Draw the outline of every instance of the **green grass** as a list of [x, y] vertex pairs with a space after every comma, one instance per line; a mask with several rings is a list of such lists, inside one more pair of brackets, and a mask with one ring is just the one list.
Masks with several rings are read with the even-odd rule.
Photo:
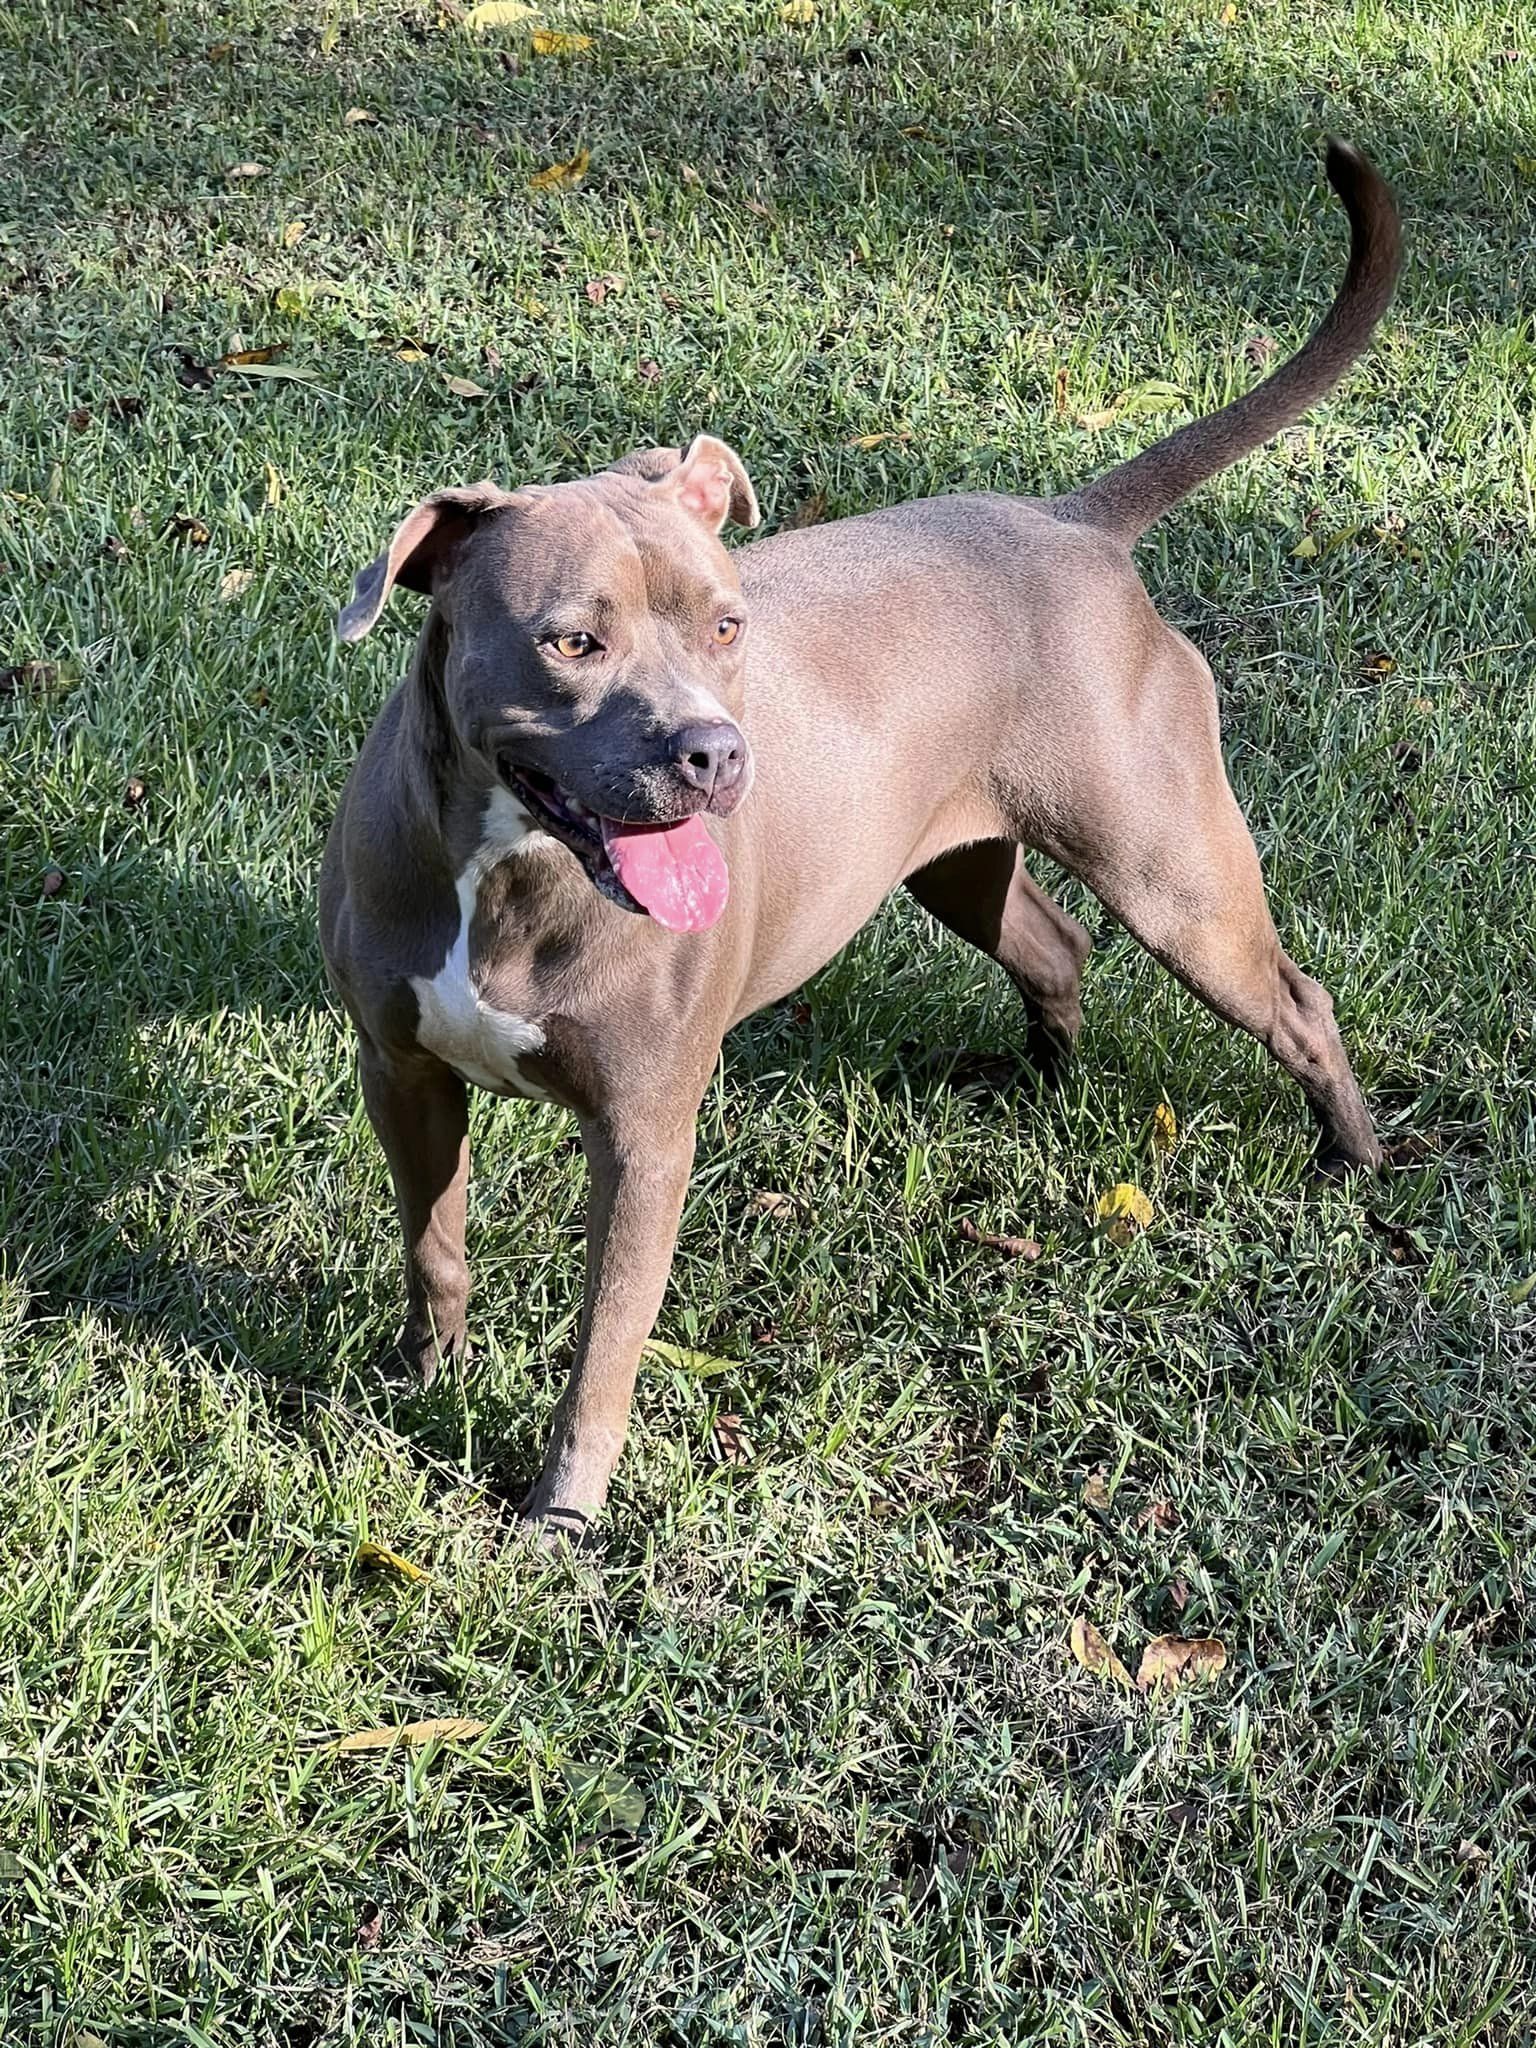
[[[89, 2046], [548, 2043], [1455, 2044], [1531, 2038], [1535, 1307], [1508, 1298], [1536, 1263], [1532, 930], [1536, 930], [1536, 351], [1531, 223], [1536, 21], [1529, 6], [1193, 0], [841, 5], [787, 27], [774, 0], [573, 8], [550, 18], [596, 40], [568, 63], [443, 25], [432, 5], [162, 0], [119, 6], [0, 7], [0, 634], [5, 945], [0, 1020], [0, 2040]], [[773, 523], [821, 492], [832, 516], [938, 489], [1063, 487], [1252, 379], [1245, 341], [1298, 342], [1341, 269], [1342, 227], [1317, 174], [1328, 128], [1365, 141], [1401, 190], [1413, 252], [1398, 311], [1342, 395], [1168, 522], [1142, 550], [1153, 594], [1218, 668], [1231, 762], [1290, 950], [1329, 983], [1383, 1130], [1437, 1147], [1375, 1189], [1318, 1190], [1299, 1098], [1099, 918], [1081, 1062], [1056, 1099], [932, 1071], [925, 1046], [1008, 1053], [1019, 1022], [1000, 979], [898, 904], [805, 993], [737, 1033], [710, 1101], [663, 1335], [733, 1362], [713, 1377], [650, 1365], [599, 1555], [541, 1561], [510, 1538], [578, 1313], [581, 1183], [569, 1125], [531, 1104], [476, 1110], [474, 1361], [463, 1383], [393, 1405], [367, 1370], [398, 1309], [394, 1223], [311, 929], [318, 852], [347, 765], [410, 644], [411, 601], [358, 653], [334, 647], [332, 609], [406, 503], [449, 480], [551, 478], [708, 427], [742, 449]], [[1230, 1664], [1210, 1689], [1130, 1704], [1067, 1656], [1078, 1613], [1134, 1661], [1157, 1632], [1220, 1635]], [[337, 1732], [444, 1714], [491, 1722], [478, 1744], [351, 1758], [323, 1747]], [[175, 357], [272, 343], [314, 380], [178, 382]], [[1155, 1197], [1154, 1229], [1122, 1253], [1083, 1227], [1096, 1192], [1130, 1177]], [[567, 1767], [618, 1773], [647, 1803], [633, 1832], [571, 1793]], [[960, 1241], [959, 1217], [1044, 1240], [1030, 1267]], [[1154, 380], [1184, 393], [1167, 414], [1077, 423]], [[431, 1568], [418, 1586], [354, 1570], [365, 1537]], [[571, 196], [531, 196], [530, 175], [587, 147], [592, 171]], [[752, 1459], [718, 1463], [713, 1424], [741, 1415]], [[1166, 1098], [1181, 1137], [1155, 1162], [1146, 1125]], [[762, 1188], [797, 1196], [790, 1221], [752, 1213]]]

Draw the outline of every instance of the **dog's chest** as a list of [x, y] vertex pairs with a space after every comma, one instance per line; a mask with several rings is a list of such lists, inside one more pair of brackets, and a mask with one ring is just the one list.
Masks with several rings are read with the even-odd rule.
[[409, 978], [418, 1003], [417, 1042], [438, 1055], [468, 1083], [501, 1095], [552, 1099], [527, 1067], [527, 1058], [543, 1049], [546, 1034], [536, 1021], [501, 1009], [485, 999], [483, 964], [474, 956], [471, 941], [480, 884], [494, 866], [526, 842], [534, 828], [523, 810], [508, 793], [494, 790], [487, 805], [482, 840], [455, 881], [459, 920], [443, 964], [431, 978], [419, 975]]

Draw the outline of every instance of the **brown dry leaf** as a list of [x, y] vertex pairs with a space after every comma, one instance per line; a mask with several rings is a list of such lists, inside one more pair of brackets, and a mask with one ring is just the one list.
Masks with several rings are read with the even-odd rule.
[[371, 1542], [360, 1542], [353, 1562], [365, 1569], [382, 1569], [391, 1571], [411, 1582], [433, 1583], [433, 1575], [409, 1559], [385, 1546]]
[[211, 367], [215, 369], [230, 368], [242, 368], [270, 364], [281, 354], [281, 348], [278, 344], [232, 351], [217, 359]]
[[348, 109], [344, 116], [344, 124], [348, 126], [375, 125], [380, 121], [377, 113], [364, 107], [356, 106]]
[[92, 423], [93, 415], [89, 407], [80, 406], [72, 409], [67, 416], [67, 424], [73, 432], [84, 432]]
[[1456, 1846], [1455, 1857], [1457, 1862], [1462, 1865], [1479, 1866], [1487, 1861], [1489, 1852], [1480, 1845], [1468, 1839], [1464, 1839]]
[[218, 596], [221, 602], [232, 602], [244, 593], [255, 581], [255, 572], [247, 568], [232, 568], [224, 574], [218, 586]]
[[1064, 416], [1068, 409], [1068, 397], [1069, 375], [1067, 367], [1063, 365], [1057, 368], [1054, 375], [1053, 390], [1053, 398], [1054, 410], [1058, 416]]
[[982, 1232], [972, 1220], [967, 1218], [960, 1221], [957, 1227], [958, 1234], [962, 1239], [1000, 1252], [1009, 1257], [1032, 1261], [1041, 1257], [1042, 1247], [1037, 1240], [1011, 1235]]
[[479, 1720], [464, 1718], [443, 1718], [360, 1731], [343, 1736], [331, 1745], [332, 1753], [351, 1753], [390, 1749], [396, 1745], [419, 1746], [435, 1741], [453, 1742], [470, 1740], [486, 1731], [490, 1724]]
[[638, 374], [641, 380], [649, 384], [654, 384], [660, 381], [663, 374], [661, 366], [654, 358], [645, 358], [638, 364]]
[[166, 532], [190, 546], [204, 546], [211, 540], [211, 531], [198, 516], [177, 514], [171, 517]]
[[41, 883], [41, 894], [44, 899], [51, 899], [60, 895], [65, 889], [66, 879], [62, 870], [54, 864], [44, 870]]
[[209, 46], [206, 53], [208, 61], [212, 63], [226, 62], [232, 57], [235, 45], [231, 42], [225, 41]]
[[269, 167], [257, 161], [245, 161], [229, 167], [225, 173], [226, 178], [232, 181], [249, 180], [257, 179], [267, 174]]
[[888, 443], [906, 443], [912, 439], [912, 429], [893, 429], [869, 433], [854, 437], [845, 443], [848, 448], [867, 451]]
[[145, 401], [138, 394], [124, 394], [109, 399], [104, 409], [111, 418], [118, 421], [128, 421], [138, 418], [142, 413]]
[[1182, 1574], [1172, 1581], [1168, 1589], [1169, 1597], [1177, 1612], [1182, 1613], [1188, 1604], [1189, 1596], [1189, 1589], [1187, 1581]]
[[1069, 1640], [1072, 1655], [1085, 1670], [1096, 1676], [1107, 1677], [1128, 1688], [1132, 1683], [1130, 1674], [1093, 1624], [1084, 1618], [1078, 1617], [1072, 1621]]
[[1426, 1263], [1426, 1255], [1412, 1232], [1405, 1226], [1368, 1208], [1364, 1213], [1366, 1223], [1371, 1232], [1386, 1244], [1389, 1257], [1394, 1264], [1421, 1266]]
[[760, 1190], [753, 1194], [748, 1205], [750, 1213], [766, 1216], [791, 1217], [796, 1211], [798, 1205], [792, 1196], [784, 1192], [769, 1190]]
[[784, 530], [798, 530], [820, 523], [825, 517], [828, 505], [828, 496], [824, 490], [817, 490], [793, 508], [784, 521]]
[[1278, 343], [1266, 333], [1256, 333], [1249, 336], [1244, 343], [1243, 352], [1246, 360], [1254, 369], [1262, 369], [1278, 354]]
[[382, 1929], [382, 1909], [377, 1903], [371, 1903], [367, 1907], [358, 1925], [356, 1936], [357, 1947], [364, 1950], [372, 1950], [377, 1947]]
[[145, 781], [138, 775], [132, 775], [126, 780], [123, 796], [124, 807], [131, 811], [140, 809], [147, 798], [148, 790]]
[[11, 691], [26, 690], [41, 693], [49, 692], [59, 680], [59, 669], [57, 663], [35, 660], [27, 660], [0, 671], [0, 690]]
[[485, 389], [472, 381], [461, 377], [450, 376], [445, 379], [446, 389], [455, 396], [468, 400], [478, 400], [486, 398], [489, 394]]
[[1139, 1665], [1136, 1684], [1144, 1693], [1161, 1684], [1173, 1689], [1186, 1680], [1212, 1679], [1226, 1668], [1227, 1654], [1224, 1644], [1213, 1638], [1184, 1639], [1173, 1636], [1161, 1636], [1149, 1643]]
[[1084, 1505], [1102, 1512], [1107, 1512], [1111, 1504], [1107, 1468], [1101, 1464], [1087, 1475], [1082, 1486], [1081, 1497]]
[[293, 248], [307, 232], [307, 223], [302, 220], [295, 219], [288, 222], [283, 229], [281, 237], [281, 246], [287, 249]]
[[1178, 1526], [1179, 1516], [1171, 1501], [1161, 1496], [1149, 1503], [1136, 1517], [1136, 1527], [1144, 1529], [1150, 1527], [1161, 1533], [1170, 1533]]
[[1107, 408], [1077, 414], [1077, 424], [1089, 431], [1099, 431], [1108, 426], [1117, 418], [1120, 409], [1118, 405], [1113, 405]]
[[1127, 1245], [1151, 1224], [1155, 1213], [1152, 1201], [1132, 1183], [1120, 1183], [1099, 1198], [1097, 1205], [1097, 1219], [1106, 1226], [1106, 1235], [1117, 1245]]
[[751, 1445], [745, 1433], [741, 1416], [733, 1412], [721, 1412], [714, 1422], [713, 1439], [716, 1456], [719, 1462], [728, 1466], [737, 1466], [750, 1462], [752, 1457]]
[[1374, 651], [1364, 656], [1361, 663], [1362, 673], [1369, 674], [1389, 674], [1395, 671], [1397, 666], [1396, 662], [1391, 656], [1379, 651]]
[[620, 274], [608, 272], [587, 280], [584, 288], [587, 299], [595, 306], [602, 306], [610, 296], [615, 297], [622, 296], [628, 281]]
[[593, 48], [593, 38], [585, 34], [543, 28], [532, 31], [531, 46], [534, 54], [543, 57], [564, 57], [578, 55]]
[[1178, 1131], [1177, 1119], [1170, 1105], [1161, 1101], [1154, 1110], [1151, 1121], [1151, 1140], [1154, 1153], [1160, 1155], [1168, 1153], [1176, 1142]]
[[529, 181], [530, 189], [536, 191], [553, 191], [569, 189], [581, 183], [586, 177], [590, 164], [590, 150], [582, 148], [566, 161], [552, 164], [534, 175]]

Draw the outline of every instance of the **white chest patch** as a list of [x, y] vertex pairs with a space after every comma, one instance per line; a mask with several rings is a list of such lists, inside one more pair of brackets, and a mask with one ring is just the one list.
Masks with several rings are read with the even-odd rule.
[[455, 881], [460, 920], [445, 961], [434, 977], [410, 977], [419, 1005], [417, 1040], [456, 1070], [467, 1082], [495, 1093], [549, 1100], [547, 1092], [525, 1074], [521, 1059], [542, 1049], [546, 1036], [538, 1024], [495, 1007], [482, 999], [470, 950], [470, 937], [481, 881], [498, 864], [539, 832], [531, 817], [506, 790], [493, 789], [485, 808], [481, 841]]

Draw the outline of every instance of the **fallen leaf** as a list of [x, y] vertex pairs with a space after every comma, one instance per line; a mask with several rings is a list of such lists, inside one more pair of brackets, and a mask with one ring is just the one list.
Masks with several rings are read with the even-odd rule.
[[1119, 409], [1117, 405], [1108, 408], [1077, 414], [1077, 424], [1089, 431], [1099, 431], [1112, 424], [1118, 415]]
[[541, 320], [548, 316], [549, 310], [547, 304], [533, 295], [528, 295], [518, 302], [520, 310], [530, 319]]
[[486, 1731], [489, 1724], [483, 1721], [464, 1718], [443, 1718], [360, 1731], [343, 1736], [330, 1746], [334, 1754], [391, 1749], [396, 1745], [421, 1746], [434, 1741], [454, 1742], [470, 1740]]
[[745, 1433], [740, 1415], [730, 1412], [723, 1412], [716, 1417], [713, 1429], [713, 1441], [718, 1462], [728, 1466], [736, 1466], [750, 1462], [752, 1455], [750, 1443]]
[[204, 546], [211, 540], [211, 533], [205, 522], [195, 515], [172, 515], [165, 531], [190, 546]]
[[125, 559], [130, 552], [126, 544], [116, 535], [108, 535], [102, 543], [102, 553], [110, 559], [118, 560]]
[[1387, 1246], [1390, 1259], [1394, 1264], [1420, 1266], [1426, 1263], [1426, 1254], [1412, 1232], [1405, 1226], [1370, 1209], [1363, 1212], [1368, 1228]]
[[1462, 1865], [1479, 1866], [1487, 1861], [1489, 1852], [1480, 1845], [1468, 1839], [1464, 1839], [1458, 1843], [1455, 1852], [1456, 1861]]
[[1514, 159], [1514, 166], [1518, 173], [1523, 177], [1529, 178], [1536, 177], [1536, 157], [1517, 155]]
[[1361, 669], [1363, 674], [1389, 674], [1395, 671], [1397, 666], [1396, 661], [1390, 656], [1377, 650], [1364, 656], [1361, 663]]
[[213, 368], [198, 361], [187, 349], [178, 347], [174, 351], [177, 361], [176, 374], [179, 382], [189, 389], [207, 389], [213, 386], [215, 375]]
[[360, 106], [351, 108], [344, 114], [344, 124], [348, 126], [377, 125], [379, 118], [377, 113], [369, 109]]
[[72, 409], [67, 416], [67, 424], [72, 431], [83, 432], [92, 424], [93, 415], [89, 407], [80, 406]]
[[608, 272], [587, 280], [584, 288], [587, 299], [595, 306], [602, 306], [610, 296], [617, 297], [622, 295], [626, 287], [627, 280], [619, 274]]
[[1000, 1252], [1009, 1257], [1032, 1261], [1041, 1257], [1042, 1247], [1038, 1241], [1018, 1236], [983, 1232], [970, 1218], [962, 1218], [957, 1227], [958, 1234], [962, 1239]]
[[1536, 1271], [1508, 1288], [1507, 1299], [1511, 1305], [1519, 1306], [1529, 1300], [1536, 1291]]
[[228, 180], [250, 180], [257, 179], [267, 174], [268, 166], [256, 161], [245, 161], [227, 168], [225, 175]]
[[255, 581], [255, 571], [247, 568], [232, 568], [224, 574], [218, 586], [218, 596], [221, 602], [232, 602], [244, 593]]
[[295, 219], [288, 222], [282, 231], [281, 244], [284, 248], [292, 249], [303, 237], [307, 231], [307, 224], [302, 220]]
[[750, 1212], [758, 1215], [788, 1217], [793, 1215], [798, 1207], [795, 1198], [785, 1192], [770, 1190], [761, 1190], [753, 1193], [748, 1206]]
[[138, 418], [143, 413], [144, 399], [136, 394], [124, 394], [109, 399], [104, 409], [111, 418], [118, 421], [126, 421]]
[[468, 379], [456, 376], [450, 376], [445, 379], [446, 389], [455, 396], [468, 400], [481, 400], [489, 395], [485, 388]]
[[1142, 416], [1164, 412], [1186, 401], [1188, 394], [1184, 389], [1162, 380], [1149, 380], [1127, 390], [1117, 402], [1117, 409], [1130, 416]]
[[411, 347], [403, 347], [394, 351], [396, 360], [407, 363], [413, 363], [428, 360], [427, 352], [419, 348]]
[[828, 505], [828, 496], [824, 490], [818, 490], [793, 507], [783, 523], [784, 531], [799, 530], [820, 523], [825, 517]]
[[66, 879], [62, 870], [55, 865], [50, 865], [43, 873], [41, 884], [41, 894], [44, 899], [51, 899], [60, 895], [65, 889]]
[[356, 1938], [357, 1947], [364, 1950], [372, 1950], [377, 1947], [382, 1929], [382, 1909], [377, 1903], [369, 1903], [357, 1927]]
[[1152, 1202], [1138, 1187], [1129, 1183], [1120, 1183], [1098, 1199], [1097, 1218], [1107, 1226], [1107, 1236], [1118, 1245], [1125, 1245], [1151, 1224], [1155, 1212]]
[[542, 28], [532, 31], [531, 46], [534, 54], [543, 57], [562, 57], [576, 55], [593, 48], [593, 38], [585, 34]]
[[1128, 1688], [1132, 1683], [1130, 1674], [1093, 1624], [1079, 1616], [1072, 1621], [1069, 1640], [1072, 1655], [1081, 1666], [1092, 1675], [1110, 1678]]
[[1386, 1165], [1400, 1169], [1409, 1168], [1439, 1155], [1445, 1147], [1440, 1133], [1410, 1133], [1383, 1146], [1383, 1160]]
[[148, 794], [147, 785], [141, 777], [132, 774], [127, 780], [124, 787], [123, 798], [124, 807], [132, 811], [137, 810], [143, 806]]
[[0, 690], [45, 693], [52, 689], [59, 679], [58, 663], [36, 660], [27, 660], [0, 671]]
[[1107, 1469], [1101, 1464], [1086, 1476], [1081, 1491], [1081, 1499], [1085, 1505], [1098, 1511], [1107, 1512], [1111, 1506]]
[[212, 367], [216, 369], [227, 368], [247, 368], [270, 363], [282, 353], [279, 345], [268, 345], [262, 347], [233, 351], [219, 358]]
[[854, 437], [845, 443], [847, 448], [868, 451], [887, 443], [905, 443], [912, 439], [911, 429], [894, 429], [869, 433]]
[[1238, 19], [1238, 9], [1232, 0], [1228, 0], [1228, 4], [1223, 6], [1219, 18], [1220, 24], [1224, 26], [1231, 26]]
[[1320, 551], [1317, 541], [1310, 535], [1304, 535], [1291, 552], [1293, 559], [1308, 560], [1317, 558]]
[[636, 1831], [643, 1822], [647, 1808], [645, 1797], [631, 1779], [618, 1772], [606, 1772], [598, 1767], [569, 1763], [561, 1766], [561, 1775], [594, 1834]]
[[1189, 1590], [1187, 1580], [1180, 1574], [1171, 1583], [1168, 1589], [1169, 1598], [1177, 1611], [1182, 1613], [1188, 1604]]
[[583, 147], [568, 160], [550, 165], [533, 176], [529, 181], [530, 189], [537, 191], [565, 190], [580, 184], [586, 177], [590, 163], [590, 151]]
[[1184, 1639], [1173, 1636], [1161, 1636], [1149, 1643], [1139, 1665], [1135, 1684], [1144, 1692], [1162, 1684], [1172, 1690], [1187, 1679], [1209, 1679], [1220, 1673], [1226, 1666], [1227, 1654], [1224, 1644], [1212, 1638]]
[[[911, 139], [931, 139], [931, 131], [922, 124], [909, 124], [901, 127], [899, 131], [902, 136]], [[1064, 378], [1064, 372], [1058, 372], [1058, 378]]]
[[272, 297], [275, 310], [286, 317], [295, 318], [302, 317], [305, 309], [305, 304], [302, 292], [296, 288], [284, 286], [277, 289]]
[[281, 474], [274, 465], [269, 462], [264, 465], [264, 490], [263, 501], [266, 508], [274, 508], [280, 504], [284, 495], [285, 487]]
[[1255, 333], [1247, 338], [1242, 349], [1248, 363], [1256, 369], [1265, 367], [1278, 352], [1278, 343], [1270, 336], [1264, 333]]
[[680, 167], [680, 176], [684, 184], [696, 186], [701, 185], [703, 181], [699, 172], [694, 166], [688, 163], [683, 163]]
[[706, 1377], [740, 1370], [737, 1361], [718, 1357], [653, 1339], [644, 1344], [643, 1354], [700, 1377]]
[[250, 363], [232, 363], [228, 367], [238, 374], [257, 378], [303, 382], [314, 382], [319, 374], [315, 371], [280, 362], [254, 362]]
[[1150, 1527], [1161, 1533], [1171, 1533], [1178, 1525], [1179, 1517], [1171, 1501], [1160, 1497], [1148, 1503], [1136, 1517], [1136, 1527], [1144, 1529]]
[[817, 8], [813, 0], [785, 0], [780, 10], [781, 19], [785, 24], [793, 26], [807, 26], [816, 19]]
[[208, 47], [206, 54], [209, 62], [216, 63], [228, 61], [233, 56], [234, 46], [232, 42], [224, 41]]
[[1151, 1121], [1151, 1140], [1154, 1153], [1160, 1155], [1168, 1154], [1176, 1141], [1178, 1132], [1177, 1119], [1170, 1105], [1161, 1101], [1154, 1110]]
[[661, 379], [663, 374], [661, 366], [654, 358], [646, 358], [641, 360], [638, 366], [638, 374], [641, 380], [649, 384], [657, 384]]
[[433, 1583], [433, 1574], [402, 1555], [382, 1545], [371, 1542], [360, 1542], [353, 1562], [365, 1569], [387, 1569], [412, 1582]]
[[480, 4], [471, 7], [464, 17], [464, 27], [475, 32], [516, 25], [536, 16], [540, 10], [535, 6], [522, 4], [522, 0], [480, 0]]
[[1068, 396], [1069, 374], [1067, 367], [1063, 365], [1057, 368], [1054, 375], [1053, 392], [1054, 410], [1058, 416], [1066, 415], [1068, 407]]

